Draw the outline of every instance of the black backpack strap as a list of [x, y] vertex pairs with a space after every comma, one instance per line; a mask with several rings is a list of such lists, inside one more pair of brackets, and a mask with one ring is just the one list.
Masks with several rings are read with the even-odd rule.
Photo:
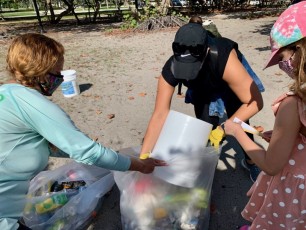
[[218, 60], [218, 50], [215, 44], [214, 45], [213, 43], [209, 45], [210, 62], [210, 64], [213, 74], [215, 70], [216, 72]]
[[178, 84], [178, 91], [177, 95], [182, 95], [182, 84], [184, 83], [180, 82]]

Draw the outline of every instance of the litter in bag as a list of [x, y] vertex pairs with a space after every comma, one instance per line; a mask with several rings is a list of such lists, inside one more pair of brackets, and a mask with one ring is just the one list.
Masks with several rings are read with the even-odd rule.
[[23, 216], [24, 221], [27, 226], [34, 230], [68, 230], [81, 228], [89, 219], [94, 216], [97, 207], [101, 204], [103, 196], [110, 191], [114, 184], [113, 174], [109, 170], [98, 167], [79, 163], [73, 161], [54, 170], [44, 171], [41, 172], [31, 180]]
[[[208, 228], [210, 213], [210, 204], [211, 190], [215, 169], [220, 155], [214, 147], [207, 147], [192, 154], [188, 157], [177, 158], [167, 162], [176, 172], [180, 170], [185, 172], [188, 175], [193, 173], [196, 177], [192, 187], [188, 186], [180, 186], [168, 182], [169, 180], [168, 175], [164, 181], [162, 175], [155, 176], [154, 172], [151, 174], [142, 174], [138, 172], [114, 172], [115, 181], [120, 191], [120, 205], [122, 226], [123, 230], [157, 230], [174, 229], [178, 230], [182, 229], [199, 229], [204, 230]], [[119, 152], [130, 155], [138, 156], [140, 147], [123, 149]], [[180, 176], [179, 180], [185, 180], [189, 177], [184, 178]], [[182, 184], [189, 184], [182, 181]]]

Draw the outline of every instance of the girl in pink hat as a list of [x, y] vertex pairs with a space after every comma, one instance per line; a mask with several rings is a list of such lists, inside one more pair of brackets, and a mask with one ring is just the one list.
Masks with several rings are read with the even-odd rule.
[[280, 68], [293, 80], [288, 92], [281, 96], [271, 105], [275, 115], [275, 122], [273, 131], [264, 133], [264, 139], [270, 143], [266, 150], [254, 143], [245, 133], [239, 124], [235, 123], [228, 119], [225, 124], [225, 134], [234, 136], [250, 157], [262, 170], [256, 181], [247, 194], [251, 198], [242, 212], [242, 216], [247, 220], [251, 222], [251, 226], [244, 226], [239, 229], [243, 230], [254, 229], [266, 230], [293, 229], [297, 230], [302, 229], [306, 229], [306, 166], [306, 72], [306, 26], [305, 22], [306, 14], [306, 0], [291, 6], [282, 13], [273, 26], [270, 35], [272, 53], [266, 67], [278, 64]]

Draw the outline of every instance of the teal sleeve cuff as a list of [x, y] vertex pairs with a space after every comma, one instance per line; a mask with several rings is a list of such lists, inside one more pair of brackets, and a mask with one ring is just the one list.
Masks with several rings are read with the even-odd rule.
[[131, 161], [130, 157], [121, 154], [109, 148], [105, 148], [104, 154], [99, 157], [95, 163], [97, 166], [112, 170], [121, 171], [126, 171], [130, 168], [131, 162]]
[[130, 167], [131, 163], [131, 158], [125, 155], [123, 155], [119, 153], [116, 154], [118, 154], [118, 158], [117, 165], [121, 167], [114, 168], [116, 169], [113, 170], [124, 171], [128, 171]]

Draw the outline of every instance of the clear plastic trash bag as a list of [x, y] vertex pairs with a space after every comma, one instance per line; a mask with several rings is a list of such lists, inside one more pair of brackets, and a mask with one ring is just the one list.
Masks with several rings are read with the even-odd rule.
[[24, 221], [27, 226], [34, 230], [51, 230], [78, 229], [94, 216], [96, 209], [101, 202], [104, 195], [111, 190], [115, 182], [111, 171], [95, 166], [86, 165], [73, 161], [56, 169], [41, 172], [31, 180], [23, 216]]
[[[214, 147], [207, 147], [200, 150], [196, 153], [190, 154], [190, 157], [176, 158], [167, 162], [176, 172], [180, 170], [186, 172], [186, 175], [195, 175], [192, 187], [188, 186], [184, 187], [176, 184], [169, 183], [169, 170], [167, 170], [167, 175], [164, 180], [160, 173], [158, 177], [153, 174], [142, 174], [138, 172], [114, 172], [115, 181], [120, 191], [120, 205], [122, 226], [123, 230], [152, 230], [181, 229], [207, 229], [209, 223], [210, 205], [211, 189], [215, 170], [219, 157], [219, 153]], [[140, 147], [123, 149], [119, 152], [130, 155], [138, 156]], [[181, 178], [181, 172], [179, 180], [188, 178]]]

